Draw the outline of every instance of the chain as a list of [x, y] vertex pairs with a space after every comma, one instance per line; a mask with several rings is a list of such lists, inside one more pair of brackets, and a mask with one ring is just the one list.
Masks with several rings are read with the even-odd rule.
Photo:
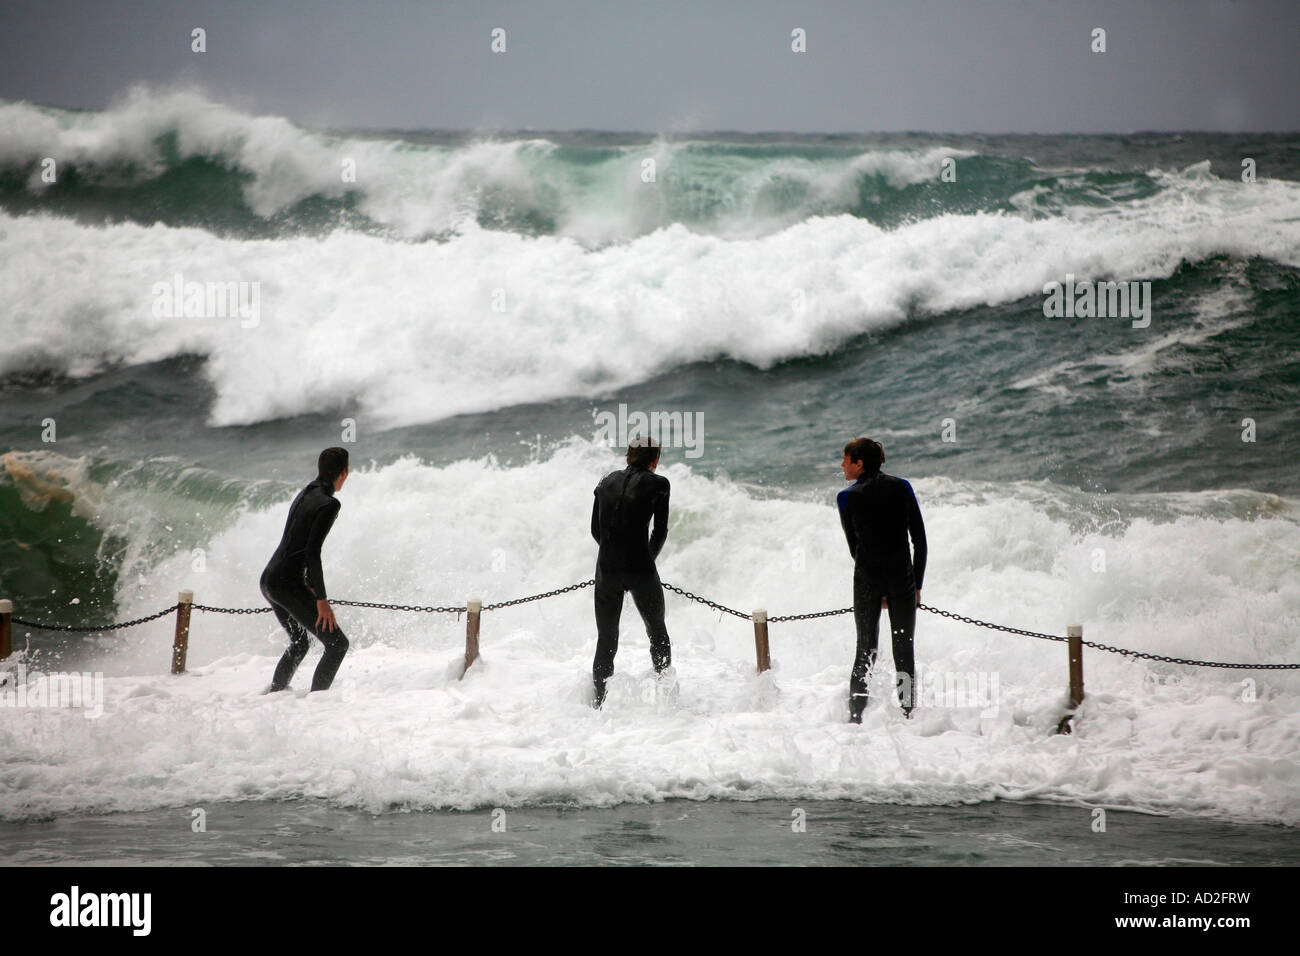
[[1225, 668], [1244, 669], [1300, 669], [1300, 664], [1250, 664], [1204, 661], [1178, 658], [1130, 650], [1083, 640], [1083, 644], [1093, 648], [1136, 658], [1180, 664]]
[[1031, 637], [1060, 642], [1068, 641], [1066, 637], [1008, 627], [965, 616], [924, 605], [919, 605], [919, 609], [980, 627]]
[[[1185, 665], [1239, 669], [1298, 670], [1300, 664], [1250, 664], [1194, 660], [1131, 650], [1085, 640], [1081, 644], [1095, 649], [1134, 658]], [[11, 618], [13, 624], [49, 631], [78, 632], [102, 632], [123, 629], [158, 619], [177, 610], [180, 605], [174, 604], [153, 614], [133, 620], [104, 625], [56, 625]], [[1005, 626], [920, 604], [919, 609], [981, 628], [1057, 642], [1066, 642], [1067, 637]], [[334, 600], [335, 605], [425, 613], [464, 613], [467, 607], [417, 606], [355, 601]], [[503, 608], [540, 600], [593, 586], [594, 578], [585, 581], [531, 596], [485, 605], [483, 611]], [[663, 583], [663, 588], [715, 610], [751, 621], [751, 615], [699, 596], [668, 583]], [[769, 623], [809, 620], [853, 613], [854, 607], [840, 609], [769, 617]], [[192, 604], [193, 610], [238, 615], [271, 613], [270, 607], [245, 608], [229, 608]]]
[[425, 613], [462, 613], [466, 611], [466, 607], [422, 606], [415, 606], [391, 604], [372, 602], [364, 602], [341, 600], [331, 600], [330, 604], [336, 604], [346, 606]]
[[[408, 612], [441, 613], [463, 613], [466, 609], [462, 607], [440, 607], [403, 605], [374, 602], [365, 602], [331, 599], [331, 604], [336, 605], [395, 610]], [[195, 604], [191, 606], [196, 610], [229, 614], [251, 614], [270, 613], [273, 609], [269, 607], [251, 608], [224, 608]]]
[[483, 607], [484, 611], [507, 607], [538, 600], [582, 589], [594, 585], [594, 578], [589, 580], [547, 592], [535, 595], [487, 605]]
[[[1194, 660], [1131, 650], [1085, 640], [1081, 643], [1091, 648], [1134, 658], [1186, 665], [1239, 669], [1300, 669], [1300, 664], [1250, 664]], [[1061, 642], [1068, 641], [1067, 637], [1017, 629], [990, 623], [921, 605], [921, 609], [960, 621], [982, 627], [1027, 636]]]
[[836, 610], [779, 616], [770, 616], [767, 620], [771, 623], [776, 623], [788, 621], [795, 621], [829, 617], [844, 614], [852, 613], [855, 608], [849, 607]]
[[270, 613], [272, 609], [270, 607], [248, 608], [225, 608], [195, 604], [191, 604], [192, 609], [196, 610], [209, 612], [241, 615], [265, 613]]
[[667, 583], [663, 583], [663, 587], [696, 602], [703, 604], [713, 609], [733, 615], [744, 619], [749, 620], [751, 615], [725, 606], [699, 596]]
[[175, 604], [155, 613], [138, 619], [105, 625], [56, 625], [29, 621], [15, 617], [11, 618], [12, 623], [22, 626], [32, 627], [40, 630], [70, 632], [97, 632], [117, 630], [148, 622], [164, 616], [176, 610], [179, 605]]

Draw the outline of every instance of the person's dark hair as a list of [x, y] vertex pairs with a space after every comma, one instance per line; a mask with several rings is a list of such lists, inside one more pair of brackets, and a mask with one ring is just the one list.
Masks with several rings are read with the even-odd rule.
[[643, 436], [639, 436], [632, 439], [627, 450], [627, 463], [648, 467], [658, 460], [662, 450], [662, 446], [656, 439]]
[[867, 474], [873, 474], [878, 472], [885, 459], [883, 448], [879, 443], [864, 437], [858, 437], [847, 443], [844, 449], [844, 453], [849, 456], [850, 461], [862, 463]]
[[346, 449], [339, 447], [330, 447], [321, 452], [318, 461], [318, 479], [328, 481], [332, 483], [342, 474], [348, 470], [348, 453]]

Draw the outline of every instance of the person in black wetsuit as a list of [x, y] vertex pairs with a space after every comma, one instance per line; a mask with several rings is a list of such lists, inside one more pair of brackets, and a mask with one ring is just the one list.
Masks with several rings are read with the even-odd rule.
[[[858, 646], [850, 680], [850, 720], [858, 724], [868, 700], [867, 683], [877, 655], [879, 619], [882, 603], [888, 609], [899, 698], [905, 716], [910, 717], [915, 698], [914, 627], [928, 552], [923, 520], [912, 487], [908, 481], [879, 472], [885, 458], [882, 446], [869, 438], [855, 438], [845, 446], [842, 466], [845, 478], [856, 483], [838, 493], [837, 503], [849, 550], [855, 561], [854, 578], [854, 611]], [[912, 546], [909, 554], [908, 536]]]
[[291, 505], [281, 541], [260, 579], [260, 588], [290, 638], [290, 644], [276, 667], [269, 692], [285, 690], [310, 647], [309, 634], [314, 634], [325, 645], [325, 652], [315, 670], [311, 691], [328, 690], [350, 644], [338, 626], [327, 598], [321, 563], [320, 549], [341, 507], [334, 494], [341, 489], [348, 475], [348, 452], [335, 446], [321, 452], [318, 463], [318, 477], [301, 491]]
[[[653, 666], [659, 674], [671, 665], [670, 639], [664, 622], [665, 601], [655, 562], [666, 539], [669, 510], [670, 482], [656, 473], [662, 447], [651, 438], [635, 438], [627, 449], [627, 468], [607, 474], [595, 488], [590, 530], [599, 547], [595, 577], [594, 605], [598, 637], [593, 667], [594, 706], [598, 708], [604, 703], [607, 682], [613, 672], [619, 636], [619, 625], [625, 594], [629, 590], [646, 627]], [[646, 538], [652, 516], [654, 521], [653, 532]]]

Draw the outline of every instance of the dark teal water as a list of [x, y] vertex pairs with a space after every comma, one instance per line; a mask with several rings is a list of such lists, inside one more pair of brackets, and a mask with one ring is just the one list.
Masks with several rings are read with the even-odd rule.
[[672, 802], [611, 808], [529, 808], [495, 812], [363, 814], [310, 802], [217, 804], [206, 808], [206, 832], [193, 832], [190, 808], [0, 824], [9, 865], [155, 865], [680, 866], [1292, 866], [1300, 864], [1300, 833], [1282, 826], [1242, 825], [1114, 811], [1107, 813], [1104, 832], [1093, 831], [1093, 810], [1036, 804], [992, 803], [966, 807], [912, 807], [858, 804], [846, 801]]

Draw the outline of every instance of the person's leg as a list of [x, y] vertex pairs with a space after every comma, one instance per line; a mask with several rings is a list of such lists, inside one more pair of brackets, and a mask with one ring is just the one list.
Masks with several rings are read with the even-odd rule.
[[349, 648], [349, 642], [338, 625], [331, 631], [317, 630], [316, 635], [325, 646], [325, 650], [313, 676], [312, 691], [328, 690]]
[[850, 680], [850, 720], [855, 723], [861, 722], [861, 715], [868, 703], [868, 682], [877, 656], [878, 634], [881, 598], [886, 593], [882, 582], [865, 573], [854, 571], [854, 616], [857, 635], [857, 648]]
[[914, 650], [914, 631], [916, 615], [916, 592], [912, 573], [909, 567], [904, 573], [890, 577], [888, 593], [888, 608], [892, 637], [892, 648], [898, 685], [898, 697], [905, 716], [910, 716], [917, 695]]
[[604, 572], [598, 567], [595, 575], [594, 598], [595, 615], [598, 637], [593, 666], [593, 680], [595, 692], [594, 706], [600, 707], [604, 701], [607, 681], [613, 672], [619, 636], [619, 624], [624, 597], [624, 587], [620, 576]]
[[650, 652], [653, 666], [658, 673], [671, 665], [671, 645], [665, 622], [665, 603], [662, 584], [656, 572], [650, 572], [642, 575], [638, 575], [629, 583], [634, 602], [643, 620], [650, 643]]
[[267, 597], [278, 620], [289, 636], [290, 643], [277, 665], [274, 673], [270, 691], [275, 692], [287, 689], [297, 669], [309, 649], [309, 638], [307, 634], [294, 618], [280, 605]]
[[[328, 690], [349, 648], [349, 643], [342, 630], [336, 627], [332, 632], [316, 628], [317, 608], [315, 595], [305, 585], [288, 587], [274, 595], [302, 631], [315, 635], [324, 644], [325, 652], [313, 676], [312, 691]], [[298, 659], [299, 664], [305, 652]]]

